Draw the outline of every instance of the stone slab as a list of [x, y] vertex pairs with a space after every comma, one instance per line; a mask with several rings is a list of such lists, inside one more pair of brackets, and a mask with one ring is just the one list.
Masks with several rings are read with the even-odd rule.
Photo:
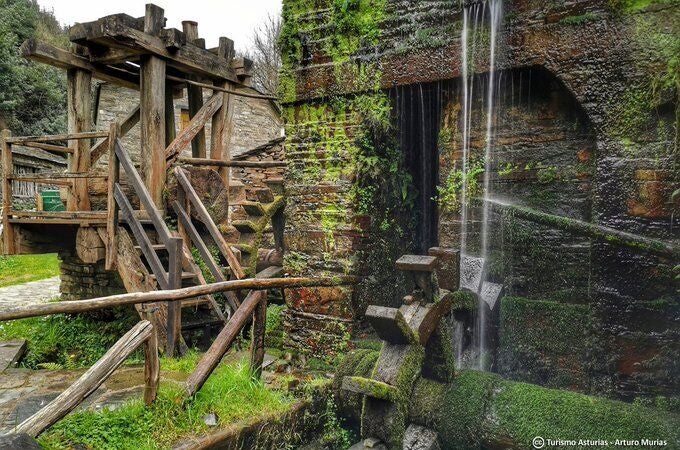
[[396, 268], [403, 271], [430, 272], [434, 271], [437, 266], [437, 258], [432, 256], [416, 255], [404, 255], [396, 261]]
[[4, 341], [0, 342], [0, 372], [2, 372], [9, 367], [14, 366], [24, 354], [26, 350], [26, 340], [13, 340], [11, 341]]

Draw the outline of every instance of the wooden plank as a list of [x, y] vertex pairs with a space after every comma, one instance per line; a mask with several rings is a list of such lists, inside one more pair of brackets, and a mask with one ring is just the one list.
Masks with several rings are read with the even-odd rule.
[[256, 279], [261, 279], [274, 278], [283, 275], [283, 267], [279, 266], [270, 266], [259, 272], [255, 276]]
[[5, 255], [10, 255], [14, 254], [16, 250], [15, 245], [15, 238], [13, 228], [9, 221], [9, 213], [12, 208], [12, 199], [13, 195], [11, 178], [13, 171], [13, 162], [11, 145], [9, 141], [11, 134], [10, 130], [5, 129], [0, 132], [0, 143], [2, 146], [2, 158], [3, 180], [2, 188], [3, 202], [3, 210], [2, 214], [3, 226], [2, 236], [3, 240], [3, 250]]
[[13, 144], [25, 145], [26, 143], [45, 142], [72, 140], [86, 140], [108, 137], [108, 131], [93, 131], [91, 132], [68, 133], [62, 134], [34, 136], [20, 136], [13, 138], [11, 138], [7, 141]]
[[232, 250], [230, 244], [228, 244], [217, 227], [209, 213], [201, 201], [182, 168], [176, 167], [175, 172], [178, 182], [184, 190], [187, 197], [195, 209], [199, 219], [203, 222], [220, 251], [227, 261], [233, 273], [237, 279], [241, 279], [245, 277], [245, 273]]
[[170, 145], [165, 150], [164, 157], [167, 162], [166, 166], [169, 168], [183, 149], [187, 147], [192, 140], [204, 127], [207, 122], [215, 113], [220, 107], [222, 103], [222, 94], [215, 94], [210, 98], [190, 121], [186, 128], [184, 128]]
[[263, 294], [253, 313], [253, 324], [251, 330], [252, 337], [251, 344], [251, 349], [250, 368], [252, 377], [259, 380], [261, 378], [262, 366], [264, 361], [265, 349], [266, 316], [267, 312], [267, 294], [264, 290]]
[[342, 380], [342, 389], [354, 393], [367, 396], [378, 399], [388, 401], [395, 401], [398, 397], [398, 390], [396, 387], [381, 381], [361, 377], [349, 376], [345, 376]]
[[85, 173], [63, 172], [57, 172], [49, 171], [47, 172], [40, 172], [25, 176], [23, 175], [18, 175], [18, 177], [28, 178], [45, 179], [73, 179], [71, 180], [80, 179], [103, 179], [107, 178], [107, 175], [100, 174], [94, 173]]
[[54, 154], [72, 154], [74, 149], [67, 147], [63, 146], [37, 142], [25, 142], [23, 145], [27, 147], [36, 148], [47, 151]]
[[89, 71], [93, 77], [116, 85], [136, 90], [139, 89], [139, 76], [128, 72], [114, 70], [104, 65], [91, 63], [87, 58], [43, 42], [38, 41], [34, 39], [29, 39], [22, 44], [20, 48], [20, 52], [23, 57], [39, 62], [51, 65], [65, 70], [78, 69]]
[[[118, 137], [121, 138], [125, 137], [130, 130], [139, 122], [140, 114], [140, 108], [137, 104], [119, 123], [118, 121], [120, 127]], [[109, 150], [110, 142], [109, 135], [93, 147], [91, 151], [91, 164], [94, 166], [99, 159]]]
[[252, 161], [228, 160], [220, 161], [211, 159], [193, 158], [180, 158], [179, 161], [188, 165], [203, 166], [233, 167], [240, 168], [274, 168], [279, 167], [283, 168], [288, 165], [282, 161]]
[[[54, 178], [48, 178], [37, 176], [9, 176], [10, 180], [20, 182], [27, 182], [45, 185], [53, 185], [58, 186], [73, 187], [75, 181], [66, 179]], [[78, 209], [72, 209], [69, 211], [78, 211]]]
[[162, 59], [152, 56], [147, 56], [142, 59], [141, 66], [140, 111], [141, 139], [141, 168], [147, 188], [157, 208], [163, 208], [163, 191], [166, 179], [165, 138], [165, 80], [166, 64]]
[[[162, 301], [180, 301], [196, 297], [224, 292], [252, 289], [268, 290], [281, 288], [322, 287], [329, 287], [355, 284], [357, 277], [343, 276], [341, 277], [290, 278], [230, 280], [231, 281], [188, 287], [176, 290], [165, 290], [145, 292], [134, 292], [84, 300], [54, 302], [42, 304], [33, 304], [3, 308], [0, 312], [0, 321], [11, 320], [57, 314], [71, 314], [133, 304], [152, 303]], [[124, 228], [120, 232], [122, 243]], [[133, 256], [138, 260], [136, 251]]]
[[166, 147], [172, 143], [176, 137], [177, 130], [176, 129], [175, 115], [174, 98], [174, 86], [170, 83], [166, 83], [165, 95], [165, 99], [164, 103], [165, 107], [165, 145]]
[[117, 237], [118, 221], [118, 206], [115, 197], [115, 186], [119, 183], [120, 173], [120, 165], [116, 153], [115, 143], [117, 142], [121, 126], [117, 123], [111, 123], [108, 141], [109, 158], [108, 165], [107, 198], [107, 239], [104, 241], [106, 245], [106, 255], [105, 266], [106, 270], [113, 270], [116, 264], [116, 259], [118, 251]]
[[68, 219], [91, 220], [98, 220], [105, 219], [107, 213], [104, 211], [85, 211], [63, 212], [39, 211], [11, 211], [11, 217], [20, 218], [38, 218], [47, 219], [46, 222], [50, 219]]
[[160, 382], [160, 361], [158, 353], [158, 333], [157, 329], [153, 324], [157, 323], [156, 313], [157, 307], [150, 305], [144, 305], [142, 310], [146, 320], [152, 324], [152, 330], [149, 337], [145, 342], [144, 347], [144, 356], [145, 360], [144, 373], [145, 378], [144, 399], [146, 405], [150, 405], [156, 400]]
[[393, 344], [408, 344], [416, 342], [416, 338], [407, 323], [404, 317], [399, 309], [374, 305], [370, 305], [366, 311], [365, 316], [376, 332], [381, 339]]
[[78, 406], [81, 402], [98, 388], [136, 349], [150, 337], [153, 327], [149, 321], [144, 320], [138, 323], [120, 339], [88, 370], [73, 384], [47, 405], [17, 426], [14, 431], [18, 433], [25, 433], [33, 437], [37, 436], [45, 430]]
[[202, 387], [228, 350], [236, 337], [249, 319], [256, 306], [266, 295], [266, 291], [253, 291], [247, 297], [215, 339], [213, 343], [200, 359], [194, 372], [190, 375], [185, 384], [185, 390], [189, 396], [193, 396]]
[[106, 225], [106, 218], [103, 217], [99, 219], [95, 218], [75, 219], [64, 219], [58, 218], [54, 219], [44, 218], [9, 218], [9, 224], [22, 224], [45, 225], [66, 225], [89, 226]]

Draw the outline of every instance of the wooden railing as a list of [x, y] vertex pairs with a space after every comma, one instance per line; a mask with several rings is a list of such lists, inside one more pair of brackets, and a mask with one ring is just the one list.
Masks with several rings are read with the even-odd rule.
[[[109, 163], [107, 219], [106, 268], [110, 270], [114, 267], [117, 253], [117, 235], [119, 223], [119, 215], [123, 218], [131, 230], [161, 290], [177, 289], [181, 287], [183, 240], [173, 235], [166, 224], [136, 168], [118, 138], [119, 124], [112, 124], [109, 140]], [[166, 353], [172, 356], [181, 339], [181, 305], [176, 302], [167, 302], [167, 311], [165, 328], [166, 336]], [[128, 182], [139, 199], [145, 217], [140, 218], [128, 199], [120, 184], [120, 175], [121, 169], [126, 173]], [[162, 262], [141, 220], [148, 220], [152, 224], [159, 241], [169, 253], [167, 270]]]
[[199, 296], [248, 289], [253, 289], [230, 319], [208, 350], [201, 358], [194, 372], [190, 375], [185, 384], [185, 393], [191, 397], [202, 387], [253, 314], [253, 337], [251, 347], [251, 369], [253, 376], [259, 378], [264, 356], [264, 338], [266, 318], [266, 290], [276, 288], [327, 287], [351, 284], [357, 280], [352, 277], [333, 277], [329, 278], [304, 278], [248, 279], [222, 282], [179, 289], [122, 294], [94, 299], [23, 305], [3, 309], [0, 313], [0, 321], [67, 313], [80, 313], [133, 304], [140, 306], [144, 312], [144, 318], [119, 340], [86, 372], [71, 386], [35, 414], [18, 425], [13, 431], [35, 437], [73, 410], [109, 378], [118, 367], [137, 349], [143, 345], [145, 358], [145, 381], [144, 400], [148, 406], [155, 401], [160, 379], [160, 367], [157, 344], [156, 311], [152, 304], [161, 301], [176, 303]]

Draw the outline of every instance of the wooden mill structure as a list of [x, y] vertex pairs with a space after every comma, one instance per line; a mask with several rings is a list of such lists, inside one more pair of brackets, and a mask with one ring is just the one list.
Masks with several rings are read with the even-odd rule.
[[[165, 27], [164, 9], [148, 3], [144, 17], [137, 18], [124, 14], [111, 15], [92, 22], [77, 24], [69, 30], [71, 47], [69, 51], [35, 40], [26, 41], [21, 48], [24, 57], [66, 70], [68, 95], [68, 134], [14, 137], [6, 130], [2, 132], [3, 200], [3, 245], [5, 254], [43, 253], [75, 249], [83, 262], [92, 264], [104, 260], [106, 270], [117, 270], [128, 292], [180, 289], [189, 283], [206, 285], [206, 281], [190, 250], [194, 247], [217, 282], [247, 278], [241, 252], [250, 247], [225, 240], [192, 184], [190, 173], [178, 164], [211, 167], [219, 173], [228, 194], [230, 185], [230, 167], [246, 165], [253, 168], [258, 162], [231, 161], [229, 147], [231, 138], [234, 96], [267, 97], [242, 90], [250, 85], [251, 61], [235, 57], [233, 40], [221, 36], [218, 48], [207, 49], [195, 22], [184, 21], [182, 31]], [[154, 327], [159, 333], [159, 341], [169, 355], [182, 348], [182, 307], [201, 305], [213, 311], [218, 321], [224, 322], [245, 303], [252, 304], [262, 297], [261, 291], [226, 292], [228, 307], [223, 311], [211, 294], [179, 302], [154, 303]], [[139, 91], [139, 105], [107, 130], [94, 131], [90, 85], [94, 78]], [[12, 183], [19, 181], [60, 187], [67, 192], [66, 212], [18, 211], [12, 207]], [[32, 147], [68, 157], [68, 171], [26, 175], [13, 173], [12, 145]], [[141, 133], [139, 169], [135, 166], [121, 139], [138, 123]], [[183, 94], [186, 88], [189, 103], [190, 123], [179, 132], [175, 124], [174, 99]], [[106, 196], [105, 207], [93, 208], [92, 193], [96, 185]], [[263, 218], [272, 219], [264, 204], [248, 204], [249, 209]], [[282, 270], [275, 265], [258, 274], [257, 278], [276, 276]], [[219, 250], [220, 258], [213, 257], [204, 239], [207, 234]], [[168, 210], [177, 218], [177, 231], [167, 227]], [[180, 161], [180, 152], [191, 144], [192, 157]], [[97, 170], [96, 164], [108, 156], [107, 171]], [[176, 179], [176, 187], [169, 191], [168, 177]], [[207, 144], [206, 126], [210, 122], [210, 149]], [[212, 95], [204, 102], [203, 91], [212, 90]], [[148, 318], [148, 312], [137, 306], [141, 316]]]

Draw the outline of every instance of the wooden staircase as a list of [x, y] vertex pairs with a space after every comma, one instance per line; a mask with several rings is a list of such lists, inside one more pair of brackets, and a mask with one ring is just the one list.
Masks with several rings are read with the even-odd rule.
[[[237, 279], [244, 278], [244, 272], [230, 247], [225, 241], [181, 168], [174, 169], [178, 179], [178, 200], [172, 205], [178, 217], [178, 231], [171, 231], [163, 218], [164, 214], [157, 210], [146, 187], [119, 139], [112, 139], [109, 169], [109, 214], [106, 234], [102, 229], [100, 235], [107, 244], [106, 269], [117, 269], [128, 292], [139, 292], [160, 289], [164, 290], [208, 284], [189, 247], [190, 242], [197, 248], [202, 259], [216, 281], [227, 281], [230, 271]], [[172, 355], [178, 346], [181, 353], [186, 349], [180, 331], [208, 327], [227, 322], [227, 316], [239, 306], [240, 302], [235, 293], [228, 293], [228, 312], [226, 316], [214, 296], [205, 296], [189, 301], [155, 305], [159, 314], [158, 325], [161, 335], [165, 335], [166, 353]], [[229, 265], [228, 270], [218, 265], [193, 224], [189, 212], [192, 206], [210, 232]], [[142, 210], [134, 210], [120, 183], [120, 171], [121, 167], [139, 200]], [[194, 314], [189, 314], [190, 320], [182, 320], [182, 309], [192, 307]]]

